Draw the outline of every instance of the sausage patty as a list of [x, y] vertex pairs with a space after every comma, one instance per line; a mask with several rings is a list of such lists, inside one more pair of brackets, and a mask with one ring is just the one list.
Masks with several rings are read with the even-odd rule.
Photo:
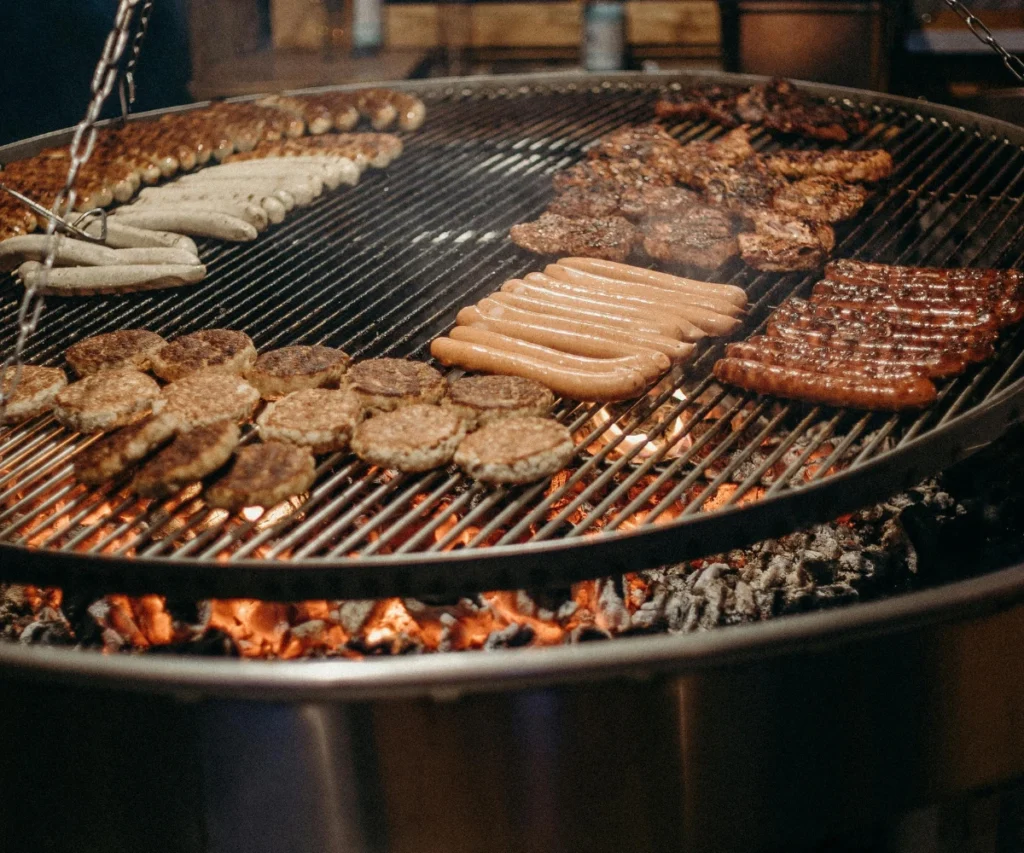
[[447, 390], [447, 384], [443, 376], [435, 369], [425, 364], [404, 359], [390, 358], [380, 358], [358, 362], [351, 367], [345, 376], [345, 384], [358, 398], [367, 409], [382, 411], [390, 411], [402, 406], [420, 403], [437, 403], [443, 398]]
[[128, 367], [144, 371], [150, 369], [152, 354], [165, 345], [166, 341], [156, 333], [140, 329], [117, 331], [85, 338], [69, 347], [65, 354], [66, 361], [78, 375], [84, 377], [105, 369]]
[[378, 415], [357, 426], [352, 439], [352, 449], [360, 459], [383, 468], [412, 472], [426, 471], [447, 464], [466, 434], [467, 426], [462, 417], [451, 409], [427, 405], [412, 405]]
[[359, 399], [349, 391], [309, 388], [296, 391], [270, 404], [258, 419], [259, 436], [264, 441], [280, 441], [310, 448], [313, 453], [328, 453], [346, 448], [357, 424], [362, 420], [364, 412]]
[[468, 436], [459, 446], [455, 454], [455, 461], [468, 475], [484, 482], [517, 484], [531, 482], [551, 476], [566, 466], [573, 455], [574, 447], [571, 435], [566, 427], [553, 420], [536, 417], [517, 417], [495, 421]]
[[446, 403], [472, 427], [485, 425], [493, 421], [508, 417], [541, 416], [547, 415], [554, 403], [554, 395], [548, 388], [536, 381], [516, 376], [493, 375], [466, 377], [457, 380], [451, 384]]
[[244, 333], [232, 330], [210, 329], [199, 331], [176, 338], [152, 354], [152, 367], [157, 376], [166, 381], [173, 381], [203, 369], [211, 369], [223, 372], [242, 375], [252, 367], [257, 358], [256, 351], [251, 339]]

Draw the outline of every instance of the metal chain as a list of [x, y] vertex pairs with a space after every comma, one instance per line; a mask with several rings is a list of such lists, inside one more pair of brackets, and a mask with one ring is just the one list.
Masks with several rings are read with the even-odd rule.
[[152, 12], [153, 0], [143, 0], [143, 4], [139, 13], [138, 24], [131, 46], [131, 52], [119, 84], [119, 91], [122, 113], [122, 121], [127, 120], [128, 114], [136, 99], [136, 90], [134, 73], [148, 29], [150, 17]]
[[1008, 52], [995, 38], [987, 26], [978, 18], [959, 0], [943, 0], [961, 18], [979, 40], [1000, 55], [1005, 66], [1020, 82], [1024, 82], [1024, 61], [1019, 57]]
[[91, 99], [84, 117], [76, 127], [69, 149], [69, 169], [64, 185], [54, 199], [46, 231], [45, 257], [39, 274], [24, 282], [24, 292], [17, 316], [18, 332], [13, 351], [0, 365], [0, 424], [4, 421], [7, 404], [14, 394], [21, 379], [24, 353], [28, 340], [36, 329], [43, 309], [42, 293], [46, 290], [58, 247], [57, 219], [63, 220], [75, 208], [76, 194], [74, 185], [81, 167], [88, 161], [94, 147], [96, 135], [95, 126], [119, 76], [119, 65], [130, 37], [136, 10], [142, 2], [151, 4], [151, 0], [119, 0], [113, 27], [106, 40], [102, 53], [91, 80]]

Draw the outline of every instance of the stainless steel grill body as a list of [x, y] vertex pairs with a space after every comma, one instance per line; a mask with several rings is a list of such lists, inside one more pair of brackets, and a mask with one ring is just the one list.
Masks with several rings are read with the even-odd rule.
[[[340, 454], [322, 460], [317, 483], [308, 498], [263, 514], [229, 516], [206, 508], [195, 489], [165, 503], [149, 504], [114, 486], [90, 491], [74, 484], [69, 460], [86, 441], [45, 420], [0, 433], [0, 550], [6, 576], [59, 584], [71, 577], [119, 590], [276, 598], [367, 597], [558, 583], [720, 551], [828, 518], [893, 493], [998, 435], [1023, 410], [1016, 395], [1024, 361], [1021, 332], [1010, 335], [995, 362], [943, 387], [939, 404], [919, 415], [868, 415], [774, 401], [718, 387], [708, 374], [723, 345], [705, 348], [678, 387], [634, 405], [596, 425], [600, 407], [561, 403], [557, 416], [582, 435], [581, 447], [604, 441], [601, 451], [583, 455], [556, 483], [496, 489], [469, 482], [453, 469], [414, 476], [388, 474]], [[506, 240], [508, 226], [535, 216], [551, 197], [551, 174], [579, 158], [586, 144], [621, 125], [649, 120], [657, 93], [690, 77], [625, 75], [610, 78], [564, 77], [424, 84], [414, 87], [429, 103], [426, 128], [407, 139], [407, 152], [386, 172], [367, 175], [357, 188], [340, 190], [249, 245], [204, 244], [210, 277], [191, 290], [51, 302], [29, 355], [37, 362], [59, 363], [65, 346], [87, 335], [118, 328], [145, 327], [169, 336], [211, 326], [246, 330], [261, 349], [300, 342], [338, 345], [357, 357], [398, 354], [424, 358], [429, 341], [450, 326], [458, 310], [542, 263]], [[840, 233], [836, 256], [915, 264], [1013, 266], [1024, 252], [1024, 132], [1004, 124], [913, 102], [818, 86], [819, 93], [850, 100], [876, 121], [861, 147], [884, 146], [894, 154], [897, 172], [851, 227]], [[712, 276], [745, 286], [753, 303], [744, 335], [756, 328], [786, 294], [807, 292], [814, 276], [758, 274], [735, 262]], [[686, 426], [674, 441], [647, 458], [612, 435], [613, 426], [628, 434], [662, 403]], [[10, 344], [17, 291], [11, 281], [0, 289], [0, 347]], [[683, 140], [713, 138], [721, 128], [686, 124], [672, 129]], [[6, 160], [41, 147], [36, 140], [0, 152]], [[756, 147], [770, 151], [780, 143], [762, 133]], [[803, 477], [804, 466], [817, 458], [817, 472]]]

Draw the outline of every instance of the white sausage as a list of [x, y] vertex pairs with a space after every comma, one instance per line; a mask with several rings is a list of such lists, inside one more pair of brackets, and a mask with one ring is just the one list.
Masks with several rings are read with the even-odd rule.
[[232, 215], [216, 211], [201, 211], [155, 208], [146, 209], [141, 208], [133, 210], [125, 209], [124, 213], [116, 218], [125, 224], [141, 228], [177, 231], [196, 236], [210, 237], [230, 241], [248, 242], [256, 239], [258, 235], [256, 228], [244, 220]]
[[[200, 281], [205, 277], [206, 267], [200, 264], [178, 265], [130, 265], [63, 268], [51, 270], [46, 287], [38, 292], [61, 296], [73, 296], [127, 292], [178, 286]], [[39, 285], [42, 265], [35, 262], [29, 262], [19, 267], [18, 275], [26, 286]]]
[[158, 264], [195, 265], [200, 263], [198, 257], [185, 249], [178, 248], [150, 247], [148, 248], [129, 248], [117, 250], [113, 250], [119, 264], [132, 265], [153, 265]]
[[198, 201], [186, 203], [160, 205], [154, 204], [136, 204], [115, 210], [113, 215], [117, 218], [134, 210], [149, 211], [162, 211], [184, 213], [216, 212], [230, 215], [248, 223], [259, 231], [265, 230], [269, 224], [269, 218], [267, 212], [260, 206], [244, 202], [236, 202], [216, 200], [205, 202]]
[[[114, 248], [176, 247], [188, 251], [197, 256], [198, 252], [195, 242], [185, 235], [172, 233], [166, 231], [138, 228], [108, 218], [106, 246]], [[83, 229], [91, 236], [99, 238], [102, 232], [100, 220], [92, 220]]]
[[631, 399], [642, 394], [646, 384], [642, 374], [614, 371], [602, 374], [564, 368], [535, 358], [482, 345], [438, 337], [431, 344], [431, 355], [446, 365], [457, 365], [472, 371], [520, 376], [539, 382], [558, 394], [572, 399], [604, 402]]
[[[106, 246], [82, 240], [75, 240], [57, 235], [57, 251], [54, 262], [54, 266], [112, 265], [120, 263], [114, 250]], [[43, 234], [33, 234], [14, 237], [0, 242], [0, 269], [10, 270], [27, 260], [38, 261], [45, 259], [47, 236]]]

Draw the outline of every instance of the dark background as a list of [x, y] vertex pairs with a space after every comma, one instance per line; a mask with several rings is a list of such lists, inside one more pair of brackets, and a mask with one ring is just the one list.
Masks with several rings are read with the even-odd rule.
[[[89, 99], [91, 76], [113, 22], [118, 0], [0, 0], [0, 144], [75, 124], [83, 117]], [[187, 86], [190, 75], [188, 29], [186, 12], [187, 0], [155, 0], [149, 30], [136, 74], [137, 86], [136, 111], [190, 102]], [[117, 106], [116, 96], [108, 106], [108, 116]]]

